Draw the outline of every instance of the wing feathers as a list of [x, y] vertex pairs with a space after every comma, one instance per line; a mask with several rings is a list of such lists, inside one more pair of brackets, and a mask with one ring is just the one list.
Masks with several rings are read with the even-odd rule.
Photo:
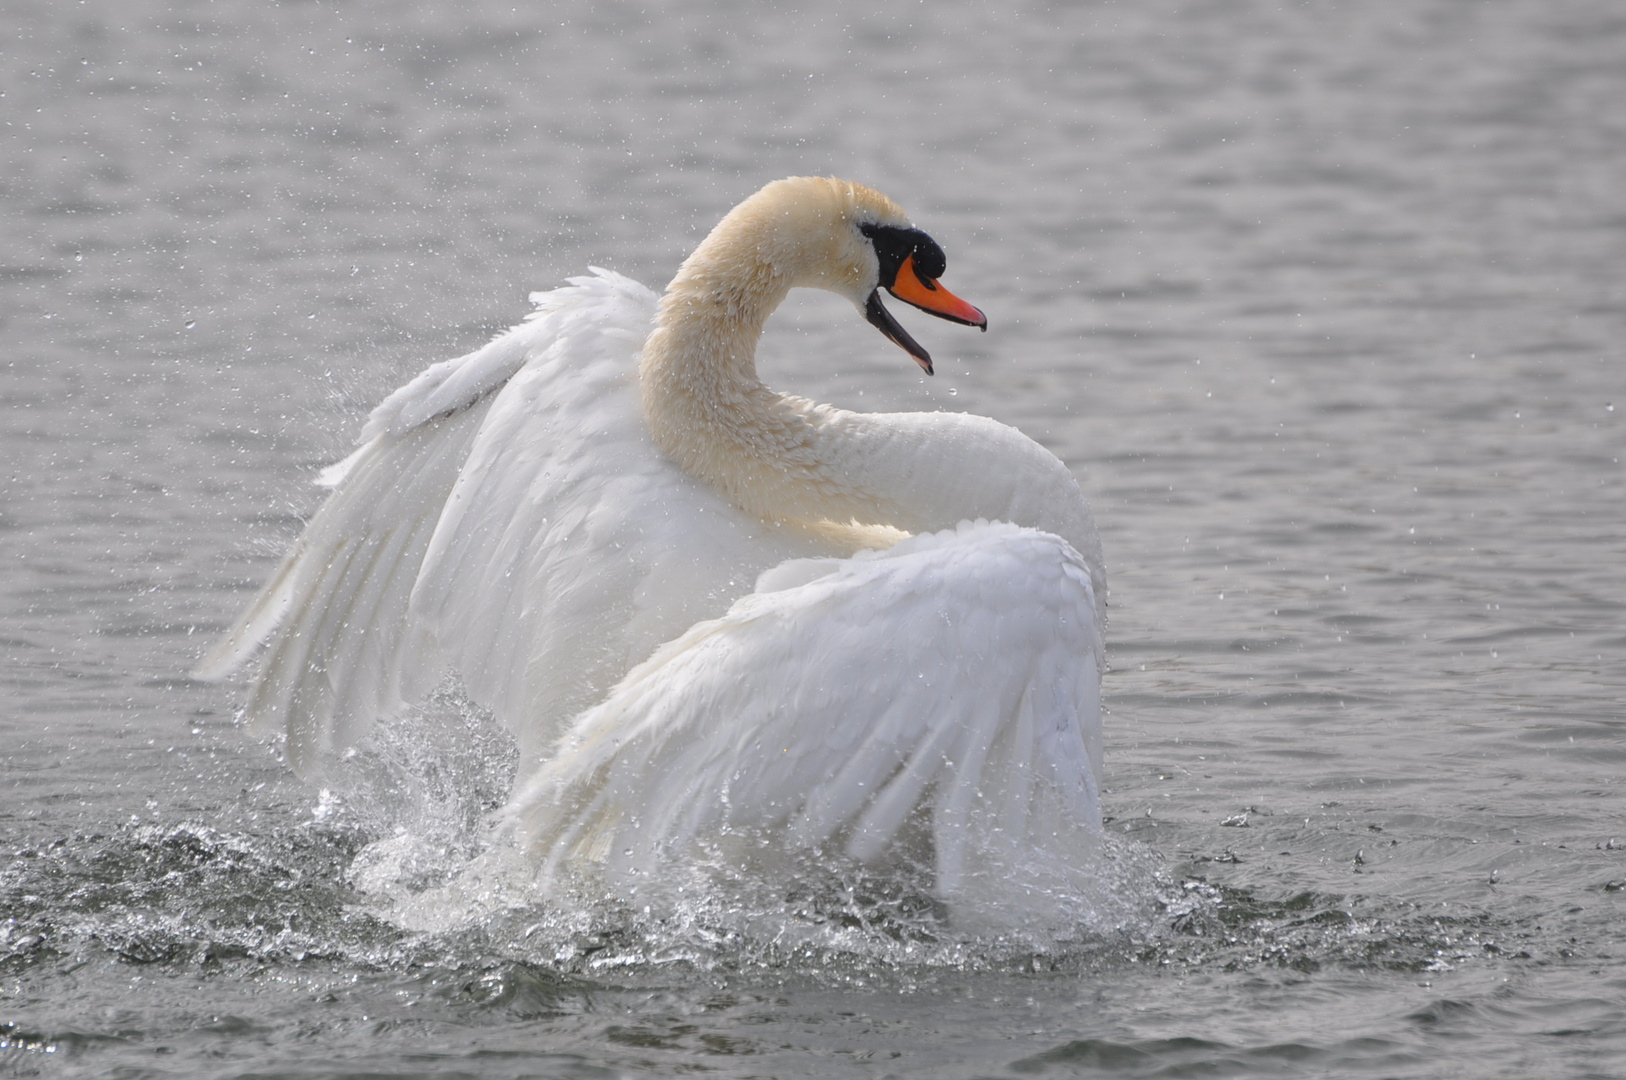
[[258, 732], [288, 731], [288, 758], [302, 774], [316, 769], [324, 753], [355, 741], [376, 718], [400, 708], [405, 687], [421, 688], [425, 668], [437, 666], [431, 641], [408, 619], [408, 600], [437, 518], [486, 410], [482, 405], [422, 426], [399, 438], [378, 437], [356, 457], [348, 475], [320, 509], [268, 586], [219, 648], [198, 666], [197, 677], [223, 678], [249, 659], [263, 641], [270, 645], [244, 711], [244, 719]]
[[839, 842], [857, 859], [875, 859], [897, 843], [906, 821], [923, 806], [930, 810], [939, 893], [952, 898], [1001, 877], [1000, 868], [1022, 853], [1093, 842], [1101, 833], [1092, 744], [1099, 740], [1097, 656], [1100, 645], [1092, 590], [1080, 556], [1057, 537], [1011, 526], [966, 523], [957, 531], [913, 538], [884, 553], [856, 556], [835, 572], [796, 587], [744, 597], [722, 618], [698, 625], [631, 672], [606, 701], [584, 714], [509, 810], [550, 873], [590, 855], [615, 880], [647, 880], [670, 856], [711, 831], [737, 829], [780, 831], [790, 848]]
[[[434, 365], [385, 400], [367, 419], [358, 449], [319, 478], [334, 490], [264, 589], [225, 638], [193, 671], [198, 678], [226, 678], [270, 643], [243, 716], [257, 730], [287, 730], [289, 758], [300, 772], [315, 770], [326, 753], [354, 741], [374, 722], [424, 691], [451, 655], [468, 662], [473, 687], [487, 687], [516, 672], [521, 689], [556, 678], [557, 672], [530, 668], [536, 637], [547, 632], [535, 597], [551, 587], [537, 553], [549, 539], [535, 527], [554, 508], [570, 521], [572, 507], [549, 488], [548, 459], [534, 443], [518, 440], [519, 459], [494, 461], [489, 447], [510, 431], [481, 442], [481, 432], [518, 372], [541, 361], [549, 376], [518, 406], [547, 408], [584, 391], [578, 373], [562, 362], [578, 355], [588, 332], [615, 345], [596, 347], [600, 382], [624, 383], [653, 310], [655, 295], [631, 280], [597, 269], [593, 277], [573, 278], [569, 287], [533, 296], [538, 310], [524, 323], [467, 356]], [[452, 595], [467, 585], [471, 569], [477, 584], [462, 600], [458, 619], [424, 618], [414, 610], [414, 591], [456, 608]], [[461, 537], [463, 562], [425, 563], [441, 527]], [[507, 709], [503, 719], [522, 729], [529, 718], [511, 705], [524, 693], [484, 695]], [[493, 540], [501, 557], [490, 561], [471, 536]], [[511, 409], [504, 414], [509, 428], [528, 419]], [[509, 472], [489, 477], [492, 466]]]

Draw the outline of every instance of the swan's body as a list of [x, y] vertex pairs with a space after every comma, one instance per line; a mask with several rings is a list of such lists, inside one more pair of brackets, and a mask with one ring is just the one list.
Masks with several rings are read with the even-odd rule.
[[257, 727], [287, 730], [290, 761], [303, 772], [413, 700], [449, 669], [520, 738], [523, 773], [510, 813], [546, 866], [595, 865], [622, 876], [646, 872], [689, 840], [728, 829], [769, 829], [791, 848], [837, 842], [858, 858], [881, 857], [911, 814], [929, 809], [939, 891], [952, 898], [1036, 848], [1078, 850], [1099, 833], [1101, 558], [1090, 511], [1063, 464], [1019, 432], [982, 417], [943, 413], [857, 414], [774, 393], [758, 381], [752, 357], [764, 321], [792, 286], [823, 287], [847, 296], [930, 371], [926, 355], [879, 306], [879, 287], [954, 320], [978, 324], [981, 314], [937, 286], [942, 252], [880, 194], [842, 181], [797, 179], [773, 183], [732, 212], [686, 262], [663, 297], [604, 270], [537, 297], [537, 312], [478, 352], [431, 367], [373, 411], [355, 454], [323, 476], [336, 489], [265, 590], [198, 672], [222, 676], [271, 643], [245, 712]]

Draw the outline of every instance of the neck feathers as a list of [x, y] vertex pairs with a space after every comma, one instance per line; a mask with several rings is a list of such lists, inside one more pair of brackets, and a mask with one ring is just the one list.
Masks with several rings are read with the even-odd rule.
[[[690, 305], [685, 290], [673, 289], [664, 297], [654, 332], [646, 342], [641, 370], [641, 393], [646, 420], [655, 444], [684, 470], [714, 488], [741, 509], [768, 522], [886, 523], [876, 500], [844, 480], [825, 438], [828, 415], [836, 410], [773, 391], [758, 379], [754, 357], [761, 322], [738, 322], [705, 312], [703, 300]], [[679, 319], [670, 318], [674, 307], [690, 313]]]
[[829, 179], [795, 178], [771, 184], [731, 211], [684, 263], [659, 303], [654, 330], [645, 346], [640, 375], [644, 412], [656, 445], [688, 472], [714, 487], [745, 511], [769, 521], [885, 523], [873, 496], [846, 483], [821, 441], [822, 409], [807, 401], [778, 394], [761, 384], [754, 354], [765, 322], [794, 286], [857, 290], [858, 283], [842, 281], [843, 267], [858, 274], [851, 248], [861, 236], [851, 223], [863, 195], [885, 198], [854, 185]]
[[[754, 363], [757, 343], [766, 320], [793, 286], [823, 287], [854, 298], [875, 285], [844, 280], [856, 262], [842, 245], [863, 242], [852, 221], [865, 190], [840, 181], [796, 179], [770, 185], [730, 213], [682, 266], [661, 300], [640, 368], [642, 406], [655, 444], [689, 474], [713, 487], [742, 510], [770, 522], [805, 526], [886, 526], [910, 532], [951, 528], [966, 519], [1002, 520], [1055, 532], [1098, 561], [1098, 540], [1078, 486], [1061, 462], [1020, 432], [983, 417], [942, 413], [856, 414], [777, 393], [761, 383]], [[884, 214], [906, 220], [888, 200]]]

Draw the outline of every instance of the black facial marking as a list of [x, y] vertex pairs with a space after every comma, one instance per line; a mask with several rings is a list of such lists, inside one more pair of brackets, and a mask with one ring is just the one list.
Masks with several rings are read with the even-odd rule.
[[934, 279], [941, 277], [946, 269], [946, 256], [941, 247], [928, 235], [920, 229], [865, 223], [859, 229], [871, 240], [880, 264], [879, 287], [890, 288], [895, 284], [900, 266], [910, 255], [914, 256], [913, 268], [922, 285], [935, 291]]

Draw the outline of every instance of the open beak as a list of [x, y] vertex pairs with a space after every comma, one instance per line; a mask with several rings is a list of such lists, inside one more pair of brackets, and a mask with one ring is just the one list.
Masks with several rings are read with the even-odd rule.
[[[899, 266], [894, 282], [886, 288], [897, 298], [940, 318], [986, 330], [986, 317], [979, 309], [952, 294], [937, 281], [918, 272], [914, 264], [914, 255], [909, 255]], [[865, 307], [866, 319], [889, 339], [909, 353], [929, 376], [934, 373], [932, 361], [926, 350], [913, 339], [883, 306], [878, 289], [870, 295]]]

